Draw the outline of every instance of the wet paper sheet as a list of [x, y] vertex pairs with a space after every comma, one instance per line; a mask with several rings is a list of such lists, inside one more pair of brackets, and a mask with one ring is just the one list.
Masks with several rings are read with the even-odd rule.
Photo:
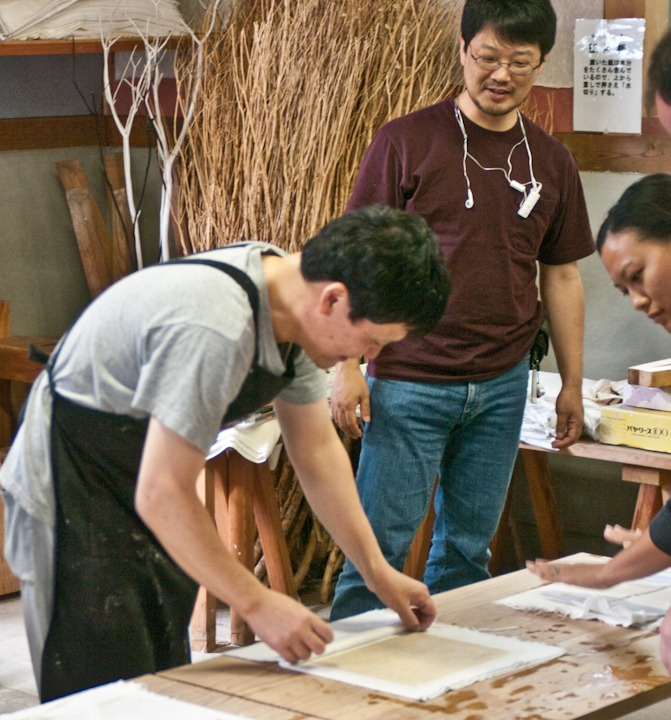
[[376, 610], [331, 624], [335, 638], [324, 654], [292, 666], [263, 643], [231, 652], [226, 655], [249, 660], [278, 662], [282, 667], [416, 700], [426, 700], [437, 697], [447, 691], [523, 667], [544, 662], [564, 654], [563, 648], [484, 633], [451, 625], [435, 623], [425, 633], [409, 633], [405, 631], [396, 614], [386, 610]]

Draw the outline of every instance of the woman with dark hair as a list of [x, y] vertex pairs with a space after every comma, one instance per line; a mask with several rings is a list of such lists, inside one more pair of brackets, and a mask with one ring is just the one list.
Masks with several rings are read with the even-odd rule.
[[[628, 188], [609, 212], [597, 236], [597, 247], [603, 262], [617, 289], [629, 296], [634, 307], [671, 333], [671, 175], [655, 174], [644, 178]], [[604, 565], [584, 564], [557, 564], [539, 560], [527, 563], [527, 567], [542, 578], [590, 588], [605, 589], [622, 582], [647, 576], [671, 566], [671, 499], [662, 509], [644, 532], [634, 532], [608, 526], [604, 534], [607, 540], [625, 545], [625, 549]], [[660, 628], [662, 661], [671, 673], [671, 608], [667, 613]]]

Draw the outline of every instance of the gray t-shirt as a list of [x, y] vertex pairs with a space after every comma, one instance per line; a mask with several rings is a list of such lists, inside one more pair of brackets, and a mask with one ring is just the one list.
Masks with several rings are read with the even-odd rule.
[[[65, 337], [55, 363], [54, 378], [57, 393], [85, 407], [141, 419], [151, 415], [206, 453], [216, 437], [229, 404], [235, 399], [251, 367], [255, 349], [254, 319], [246, 292], [229, 276], [214, 267], [185, 263], [155, 266], [131, 275], [113, 285], [91, 304]], [[23, 509], [38, 520], [53, 526], [55, 513], [49, 446], [51, 401], [46, 373], [42, 373], [33, 387], [26, 410], [26, 418], [0, 471], [0, 483]], [[286, 369], [273, 335], [268, 295], [261, 259], [263, 252], [285, 253], [263, 243], [246, 243], [204, 253], [200, 257], [233, 265], [247, 273], [259, 290], [258, 363], [271, 373], [281, 375]], [[296, 378], [278, 396], [293, 404], [312, 404], [326, 395], [325, 374], [301, 351], [295, 361]]]

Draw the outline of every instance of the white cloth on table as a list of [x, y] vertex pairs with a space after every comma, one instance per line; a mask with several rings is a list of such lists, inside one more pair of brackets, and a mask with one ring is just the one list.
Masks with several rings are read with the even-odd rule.
[[[556, 400], [562, 387], [561, 376], [557, 373], [539, 372], [539, 383], [545, 394], [534, 403], [530, 400], [531, 372], [529, 382], [529, 389], [522, 426], [521, 440], [527, 444], [552, 450], [551, 442], [556, 438], [556, 424], [557, 418], [555, 408]], [[585, 413], [583, 433], [598, 442], [600, 425], [601, 409], [604, 405], [621, 403], [626, 381], [596, 380], [584, 379], [582, 387], [583, 404]]]
[[[622, 583], [605, 590], [590, 589], [558, 582], [551, 583], [495, 601], [496, 603], [520, 610], [553, 612], [574, 619], [597, 620], [612, 626], [640, 626], [661, 622], [671, 603], [671, 569], [667, 569], [648, 577]], [[596, 557], [583, 553], [571, 559], [575, 562], [600, 564], [606, 562], [611, 558]]]

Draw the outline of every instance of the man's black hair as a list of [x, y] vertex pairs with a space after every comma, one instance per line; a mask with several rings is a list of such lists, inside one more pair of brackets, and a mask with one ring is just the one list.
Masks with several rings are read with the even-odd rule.
[[647, 103], [649, 108], [654, 107], [655, 95], [659, 94], [661, 98], [666, 104], [671, 105], [671, 31], [669, 29], [659, 42], [652, 53], [650, 63], [648, 70], [648, 88]]
[[350, 321], [365, 319], [378, 324], [403, 323], [407, 325], [411, 334], [422, 336], [434, 328], [444, 313], [450, 289], [447, 269], [435, 236], [421, 216], [380, 205], [374, 205], [349, 212], [325, 225], [302, 249], [301, 271], [305, 279], [312, 282], [323, 281], [342, 282], [348, 290], [350, 306]]
[[487, 27], [491, 27], [502, 40], [511, 43], [520, 43], [537, 44], [541, 49], [541, 61], [553, 47], [556, 33], [556, 15], [550, 0], [466, 0], [462, 15], [461, 32], [467, 49], [473, 38]]
[[596, 242], [600, 254], [608, 235], [624, 231], [631, 231], [640, 235], [641, 239], [671, 244], [671, 175], [659, 173], [647, 176], [628, 187], [615, 205], [611, 208], [599, 231]]

